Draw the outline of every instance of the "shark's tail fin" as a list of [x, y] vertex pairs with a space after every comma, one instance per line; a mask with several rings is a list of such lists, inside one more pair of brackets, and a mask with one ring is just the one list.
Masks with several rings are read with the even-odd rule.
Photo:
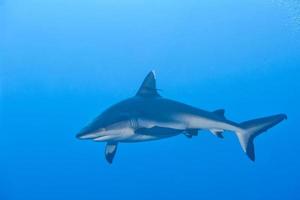
[[240, 143], [243, 150], [252, 161], [256, 160], [255, 159], [254, 145], [253, 142], [255, 137], [266, 131], [270, 128], [281, 122], [283, 120], [288, 118], [285, 114], [279, 114], [277, 115], [273, 115], [273, 116], [256, 119], [244, 122], [240, 124], [240, 131], [236, 132], [237, 135]]

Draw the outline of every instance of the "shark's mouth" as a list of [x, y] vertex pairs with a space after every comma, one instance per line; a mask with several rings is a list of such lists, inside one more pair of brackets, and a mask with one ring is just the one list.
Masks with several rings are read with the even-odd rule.
[[122, 133], [124, 133], [124, 131], [120, 130], [107, 130], [102, 128], [98, 131], [93, 132], [89, 133], [79, 133], [77, 136], [77, 138], [81, 139], [85, 139], [88, 140], [88, 139], [99, 142], [112, 141], [118, 140], [118, 139], [122, 138]]
[[104, 136], [100, 136], [93, 139], [93, 140], [98, 142], [111, 141], [117, 138], [116, 137], [115, 135], [102, 135]]

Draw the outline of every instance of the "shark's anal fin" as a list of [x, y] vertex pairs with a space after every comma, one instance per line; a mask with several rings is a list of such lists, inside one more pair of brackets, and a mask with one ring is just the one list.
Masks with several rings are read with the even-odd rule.
[[111, 164], [112, 163], [117, 150], [117, 147], [118, 143], [114, 142], [107, 142], [105, 149], [105, 157], [107, 161]]
[[160, 96], [157, 91], [156, 84], [156, 80], [154, 71], [152, 71], [148, 73], [148, 74], [145, 78], [136, 95], [138, 96], [145, 97], [160, 97]]
[[221, 129], [210, 129], [209, 131], [214, 135], [220, 138], [224, 138], [223, 134], [221, 134], [225, 131]]

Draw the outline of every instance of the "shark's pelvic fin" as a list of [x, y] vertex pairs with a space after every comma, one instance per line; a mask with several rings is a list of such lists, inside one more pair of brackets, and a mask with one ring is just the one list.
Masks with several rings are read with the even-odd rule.
[[107, 161], [111, 164], [113, 160], [117, 150], [117, 147], [118, 143], [114, 142], [107, 142], [105, 149], [105, 156]]
[[240, 126], [241, 130], [236, 132], [242, 148], [243, 150], [252, 161], [256, 160], [255, 159], [254, 143], [253, 142], [256, 136], [257, 136], [266, 131], [270, 128], [281, 122], [283, 120], [288, 118], [285, 114], [279, 114], [277, 115], [273, 115], [273, 116], [256, 119], [244, 122], [240, 124]]
[[145, 78], [136, 95], [138, 96], [145, 97], [160, 97], [159, 93], [157, 91], [156, 84], [156, 80], [155, 73], [156, 72], [152, 71], [148, 73], [148, 74]]
[[186, 129], [188, 130], [184, 131], [184, 135], [189, 138], [192, 138], [194, 136], [198, 136], [198, 131], [200, 130], [196, 129]]

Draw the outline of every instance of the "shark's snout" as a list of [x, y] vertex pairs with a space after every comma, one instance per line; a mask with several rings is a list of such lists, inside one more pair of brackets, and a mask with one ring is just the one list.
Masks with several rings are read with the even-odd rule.
[[77, 134], [76, 137], [78, 139], [87, 139], [92, 138], [91, 134], [85, 132], [81, 132]]
[[76, 138], [81, 139], [93, 139], [101, 136], [101, 133], [105, 130], [103, 129], [96, 131], [92, 131], [84, 130], [80, 132], [76, 135]]

